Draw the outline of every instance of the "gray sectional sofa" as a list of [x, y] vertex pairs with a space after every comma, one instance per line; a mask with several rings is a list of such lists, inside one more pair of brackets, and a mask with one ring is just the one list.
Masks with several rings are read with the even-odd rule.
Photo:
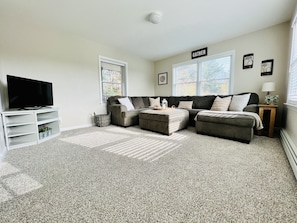
[[[192, 126], [196, 126], [197, 133], [211, 135], [220, 137], [233, 139], [249, 143], [253, 136], [253, 130], [255, 126], [255, 121], [251, 118], [241, 115], [232, 116], [234, 120], [230, 120], [230, 117], [223, 115], [225, 117], [207, 117], [210, 115], [204, 114], [199, 117], [198, 112], [210, 110], [217, 95], [208, 95], [206, 96], [171, 96], [167, 97], [159, 96], [154, 96], [128, 97], [135, 108], [129, 111], [126, 106], [120, 104], [118, 99], [125, 97], [121, 96], [113, 96], [108, 98], [107, 105], [107, 110], [111, 115], [111, 123], [115, 125], [126, 127], [140, 124], [139, 123], [139, 116], [140, 112], [150, 107], [150, 103], [149, 98], [155, 98], [160, 97], [160, 102], [165, 98], [168, 102], [168, 107], [175, 106], [177, 109], [180, 101], [193, 101], [192, 108], [190, 109], [186, 109], [189, 113], [189, 121], [188, 125]], [[257, 113], [259, 100], [258, 94], [248, 92], [235, 95], [242, 95], [250, 93], [250, 97], [246, 107], [242, 110], [250, 112]], [[234, 95], [232, 95], [219, 96], [223, 98]]]
[[[127, 108], [119, 103], [118, 98], [124, 98], [124, 96], [113, 96], [108, 98], [107, 103], [107, 111], [111, 113], [111, 123], [115, 125], [126, 127], [140, 124], [139, 123], [139, 115], [140, 111], [144, 110], [149, 108], [150, 104], [149, 100], [150, 96], [143, 96], [139, 97], [135, 96], [129, 98], [135, 108], [134, 110], [127, 111]], [[159, 96], [153, 96], [150, 98], [155, 98], [160, 97], [160, 102], [165, 98], [168, 102], [169, 107], [173, 106], [178, 107], [180, 101], [193, 101], [192, 109], [188, 109], [189, 113], [189, 125], [195, 126], [195, 118], [198, 112], [204, 110], [210, 110], [213, 103], [216, 97], [215, 95], [209, 95], [205, 96], [171, 96], [167, 97]], [[259, 99], [258, 94], [252, 92], [248, 104], [243, 111], [258, 112], [257, 104], [259, 103]], [[246, 93], [236, 94], [239, 95], [248, 94]], [[225, 95], [225, 97], [230, 95]]]

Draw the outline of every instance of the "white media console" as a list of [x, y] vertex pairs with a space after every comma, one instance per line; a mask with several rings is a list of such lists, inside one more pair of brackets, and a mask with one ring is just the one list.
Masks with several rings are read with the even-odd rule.
[[1, 113], [3, 122], [6, 146], [8, 150], [38, 144], [52, 138], [58, 136], [60, 133], [58, 108], [42, 108], [37, 110], [13, 110], [5, 111]]

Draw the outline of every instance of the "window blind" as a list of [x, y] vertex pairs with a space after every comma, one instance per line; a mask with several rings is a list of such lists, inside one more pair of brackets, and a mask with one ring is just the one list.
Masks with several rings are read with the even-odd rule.
[[292, 35], [291, 52], [290, 67], [289, 71], [289, 75], [288, 92], [287, 103], [292, 105], [297, 106], [297, 20], [297, 15], [295, 15], [295, 19], [293, 20], [292, 27]]

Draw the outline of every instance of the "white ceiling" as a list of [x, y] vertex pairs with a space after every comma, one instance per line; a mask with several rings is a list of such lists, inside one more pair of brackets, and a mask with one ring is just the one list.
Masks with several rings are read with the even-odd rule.
[[[196, 49], [214, 43], [272, 26], [290, 20], [293, 14], [297, 0], [181, 0], [92, 0], [0, 0], [0, 18], [6, 21], [15, 20], [32, 23], [76, 34], [82, 37], [118, 48], [154, 61], [180, 53]], [[163, 16], [162, 22], [156, 25], [148, 22], [147, 17], [149, 13], [156, 10], [162, 12]]]

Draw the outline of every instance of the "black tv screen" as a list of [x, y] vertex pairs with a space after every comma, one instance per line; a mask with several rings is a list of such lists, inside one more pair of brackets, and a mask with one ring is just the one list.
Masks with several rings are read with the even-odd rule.
[[9, 108], [21, 108], [25, 109], [27, 108], [31, 109], [40, 107], [49, 106], [53, 105], [52, 83], [42, 81], [7, 75], [7, 86], [8, 90]]

